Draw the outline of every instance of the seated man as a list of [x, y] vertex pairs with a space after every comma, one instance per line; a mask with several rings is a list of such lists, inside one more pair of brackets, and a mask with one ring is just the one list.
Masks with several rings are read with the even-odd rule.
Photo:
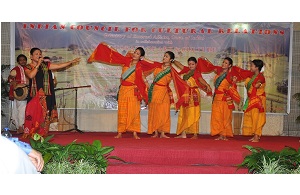
[[41, 153], [35, 150], [27, 143], [18, 140], [18, 138], [9, 138], [9, 139], [2, 136], [0, 136], [0, 174], [39, 174], [42, 170], [44, 166], [44, 161], [42, 156]]

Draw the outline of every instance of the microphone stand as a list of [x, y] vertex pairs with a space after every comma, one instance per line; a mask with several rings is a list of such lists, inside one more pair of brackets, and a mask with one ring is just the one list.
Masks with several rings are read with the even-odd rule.
[[54, 89], [55, 91], [59, 90], [74, 89], [75, 89], [75, 119], [74, 128], [64, 131], [65, 132], [73, 131], [74, 130], [80, 133], [83, 133], [83, 131], [79, 129], [78, 130], [77, 119], [77, 92], [78, 88], [84, 88], [91, 87], [91, 85], [89, 85], [85, 86], [72, 87], [66, 88], [58, 88]]

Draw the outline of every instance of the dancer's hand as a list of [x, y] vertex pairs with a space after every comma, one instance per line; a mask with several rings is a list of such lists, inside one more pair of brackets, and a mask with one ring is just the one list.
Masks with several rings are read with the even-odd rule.
[[76, 58], [72, 60], [71, 63], [71, 64], [75, 64], [81, 61], [81, 58]]
[[232, 81], [234, 83], [238, 82], [237, 81], [237, 77], [235, 76], [233, 76]]
[[257, 88], [259, 88], [263, 85], [259, 82], [255, 84], [256, 89]]

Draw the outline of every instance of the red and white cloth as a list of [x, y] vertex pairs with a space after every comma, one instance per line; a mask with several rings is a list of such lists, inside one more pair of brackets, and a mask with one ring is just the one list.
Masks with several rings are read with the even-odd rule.
[[[9, 78], [8, 79], [10, 83], [13, 81], [17, 82], [14, 84], [16, 85], [12, 85], [11, 83], [10, 88], [9, 95], [9, 99], [13, 101], [14, 100], [14, 96], [13, 94], [15, 86], [19, 84], [25, 84], [27, 83], [26, 76], [24, 70], [24, 69], [21, 65], [17, 65], [19, 66], [14, 67], [10, 72]], [[13, 71], [15, 71], [15, 74], [12, 74]]]

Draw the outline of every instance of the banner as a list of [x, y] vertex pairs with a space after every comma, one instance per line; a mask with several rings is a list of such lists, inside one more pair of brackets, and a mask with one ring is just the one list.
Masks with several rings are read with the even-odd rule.
[[[115, 48], [123, 55], [139, 46], [144, 48], [148, 59], [161, 62], [165, 51], [169, 50], [175, 52], [175, 59], [186, 65], [189, 57], [193, 56], [197, 58], [203, 55], [216, 65], [221, 65], [224, 57], [232, 57], [234, 65], [245, 69], [249, 68], [250, 60], [259, 59], [263, 60], [265, 64], [263, 71], [266, 79], [267, 112], [278, 113], [287, 113], [289, 63], [291, 23], [179, 23], [175, 22], [167, 23], [163, 22], [151, 23], [63, 23], [16, 23], [16, 30], [15, 51], [16, 56], [22, 53], [27, 55], [30, 63], [29, 51], [33, 47], [37, 47], [43, 50], [43, 56], [48, 56], [54, 64], [81, 57], [81, 63], [76, 65], [54, 72], [58, 82], [56, 88], [67, 88], [80, 86], [91, 85], [91, 88], [78, 89], [78, 108], [87, 109], [117, 109], [117, 102], [116, 98], [120, 82], [121, 67], [111, 66], [99, 63], [87, 64], [87, 59], [100, 42], [105, 42]], [[61, 108], [74, 108], [75, 102], [75, 90], [56, 90], [57, 106]], [[212, 99], [202, 92], [201, 111], [210, 111]], [[203, 74], [204, 79], [213, 87], [213, 80], [215, 73]], [[246, 97], [244, 83], [239, 83], [238, 88], [243, 101]], [[244, 100], [241, 104], [236, 106], [236, 111], [241, 111]], [[146, 80], [152, 81], [152, 74]], [[141, 108], [145, 108], [142, 103]]]

